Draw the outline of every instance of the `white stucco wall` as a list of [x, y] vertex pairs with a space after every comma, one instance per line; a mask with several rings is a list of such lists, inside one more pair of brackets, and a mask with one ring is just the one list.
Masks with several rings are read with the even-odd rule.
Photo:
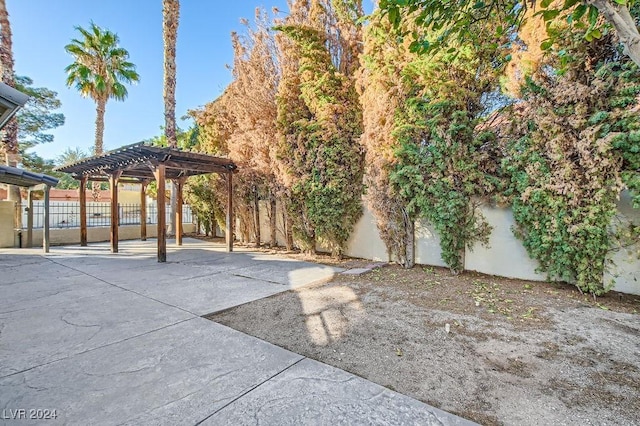
[[[611, 252], [607, 259], [611, 261], [609, 264], [609, 268], [604, 275], [604, 281], [605, 285], [614, 280], [613, 290], [631, 294], [640, 295], [640, 243], [632, 246], [620, 248]], [[631, 199], [628, 192], [623, 192], [618, 203], [619, 218], [623, 226], [629, 223], [640, 224], [640, 210], [632, 208]]]
[[440, 238], [431, 225], [429, 225], [425, 220], [416, 221], [415, 228], [415, 262], [418, 264], [447, 267], [446, 263], [441, 259]]
[[363, 214], [355, 226], [348, 242], [345, 254], [348, 256], [386, 262], [389, 262], [389, 256], [385, 245], [380, 236], [375, 218], [366, 205], [363, 209]]
[[0, 201], [0, 248], [9, 248], [14, 247], [15, 243], [14, 218], [15, 212], [15, 201]]
[[521, 242], [513, 234], [511, 229], [515, 222], [511, 209], [483, 206], [479, 208], [487, 221], [493, 228], [489, 240], [489, 246], [475, 244], [472, 250], [467, 249], [465, 253], [465, 269], [493, 275], [529, 280], [546, 281], [546, 275], [537, 273], [538, 262], [531, 259]]
[[[514, 218], [511, 209], [483, 206], [479, 208], [492, 228], [488, 247], [477, 243], [472, 250], [467, 249], [465, 253], [465, 269], [493, 275], [537, 281], [546, 281], [546, 275], [536, 272], [538, 262], [530, 258], [521, 242], [513, 234]], [[386, 262], [390, 260], [386, 247], [381, 238], [373, 214], [364, 206], [363, 215], [355, 226], [347, 245], [345, 253], [347, 256]], [[640, 245], [612, 252], [609, 258], [614, 263], [604, 278], [606, 284], [615, 278], [616, 283], [613, 290], [640, 295], [640, 261], [638, 257]], [[447, 267], [441, 257], [440, 238], [430, 225], [423, 221], [417, 221], [415, 229], [415, 260], [418, 264]], [[623, 194], [619, 207], [622, 216], [628, 218], [636, 223], [640, 223], [640, 211], [631, 208], [629, 194]], [[263, 243], [269, 243], [270, 233], [266, 202], [260, 202], [261, 224], [261, 238]], [[280, 205], [277, 205], [277, 233], [278, 245], [285, 246], [284, 226]], [[108, 241], [108, 227], [103, 235], [101, 241]], [[317, 251], [328, 251], [322, 245], [318, 244]], [[135, 234], [130, 238], [139, 238]], [[52, 236], [52, 243], [56, 243]]]

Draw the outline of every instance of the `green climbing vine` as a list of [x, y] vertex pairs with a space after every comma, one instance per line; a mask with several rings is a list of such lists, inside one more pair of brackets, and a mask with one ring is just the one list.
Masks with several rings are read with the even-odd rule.
[[[528, 79], [523, 91], [526, 105], [513, 111], [513, 133], [520, 136], [512, 139], [503, 165], [505, 173], [511, 180], [506, 194], [511, 196], [516, 224], [515, 233], [523, 242], [531, 257], [538, 260], [542, 269], [552, 278], [575, 283], [583, 291], [598, 295], [608, 291], [608, 284], [603, 282], [607, 256], [617, 238], [626, 233], [628, 238], [638, 234], [635, 227], [623, 229], [612, 226], [620, 191], [626, 187], [636, 194], [636, 204], [640, 178], [640, 121], [637, 113], [640, 78], [637, 67], [630, 61], [621, 59], [609, 36], [609, 40], [602, 40], [585, 47], [583, 42], [561, 46], [561, 60], [555, 73], [541, 72]], [[584, 63], [593, 64], [594, 73], [584, 72]], [[577, 34], [571, 34], [564, 39], [572, 42]]]

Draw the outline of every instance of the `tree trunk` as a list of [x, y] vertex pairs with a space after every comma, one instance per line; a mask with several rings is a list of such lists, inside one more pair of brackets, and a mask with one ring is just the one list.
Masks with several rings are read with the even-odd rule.
[[256, 244], [259, 248], [261, 244], [260, 214], [259, 195], [258, 189], [254, 189], [254, 223], [255, 229]]
[[272, 248], [277, 246], [277, 205], [276, 198], [272, 191], [270, 193], [270, 210], [269, 208], [270, 216], [269, 215], [270, 222], [270, 244]]
[[[176, 66], [176, 55], [177, 33], [179, 22], [179, 0], [163, 0], [163, 31], [164, 53], [164, 96], [165, 134], [168, 146], [171, 148], [177, 148], [176, 122], [175, 114]], [[176, 186], [174, 182], [171, 186], [170, 208], [171, 212], [171, 218], [168, 233], [168, 235], [174, 236], [177, 228], [176, 219], [177, 198], [176, 193]]]
[[413, 220], [403, 208], [403, 213], [405, 233], [405, 258], [403, 264], [403, 266], [407, 269], [413, 268], [415, 264], [415, 224]]
[[283, 217], [285, 225], [285, 246], [287, 251], [293, 251], [293, 233], [292, 229], [293, 225], [289, 215], [285, 207], [283, 210]]
[[586, 3], [595, 7], [600, 11], [605, 18], [615, 29], [620, 41], [624, 49], [624, 53], [630, 57], [636, 65], [640, 66], [640, 34], [636, 25], [635, 21], [631, 15], [627, 6], [618, 4], [609, 0], [586, 0]]

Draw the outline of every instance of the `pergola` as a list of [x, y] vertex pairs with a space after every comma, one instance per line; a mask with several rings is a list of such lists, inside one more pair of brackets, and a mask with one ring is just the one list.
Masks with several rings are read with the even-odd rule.
[[33, 204], [32, 191], [41, 186], [44, 193], [44, 217], [43, 248], [45, 253], [49, 252], [50, 241], [49, 234], [49, 192], [50, 188], [57, 185], [58, 179], [48, 175], [32, 172], [23, 169], [7, 166], [0, 165], [0, 183], [29, 188], [28, 195], [27, 238], [26, 247], [32, 247], [33, 224]]
[[[80, 238], [82, 247], [87, 245], [87, 232], [86, 183], [93, 181], [109, 181], [111, 195], [111, 211], [110, 230], [111, 252], [118, 253], [118, 183], [124, 182], [141, 184], [141, 218], [146, 217], [146, 205], [145, 188], [154, 178], [157, 182], [157, 220], [158, 262], [166, 262], [166, 252], [165, 183], [168, 178], [175, 183], [177, 190], [176, 229], [176, 245], [182, 245], [182, 192], [185, 181], [190, 176], [213, 173], [224, 175], [227, 183], [228, 199], [225, 234], [228, 252], [233, 251], [232, 211], [233, 173], [237, 171], [237, 166], [229, 159], [169, 148], [150, 146], [140, 143], [122, 147], [75, 163], [57, 168], [58, 171], [68, 173], [80, 182], [79, 198], [80, 202]], [[146, 220], [140, 220], [141, 239], [146, 241]]]

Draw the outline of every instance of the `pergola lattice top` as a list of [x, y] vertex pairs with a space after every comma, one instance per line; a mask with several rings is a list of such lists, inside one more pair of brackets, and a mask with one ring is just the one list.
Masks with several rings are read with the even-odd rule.
[[104, 180], [106, 176], [118, 171], [122, 172], [120, 177], [130, 180], [146, 180], [154, 178], [153, 169], [160, 164], [164, 164], [166, 168], [166, 179], [174, 179], [208, 173], [221, 173], [225, 174], [235, 172], [237, 168], [233, 161], [228, 159], [205, 154], [182, 151], [176, 149], [150, 146], [142, 144], [133, 144], [96, 156], [57, 168], [58, 171], [69, 173], [76, 178], [84, 177], [88, 180]]

